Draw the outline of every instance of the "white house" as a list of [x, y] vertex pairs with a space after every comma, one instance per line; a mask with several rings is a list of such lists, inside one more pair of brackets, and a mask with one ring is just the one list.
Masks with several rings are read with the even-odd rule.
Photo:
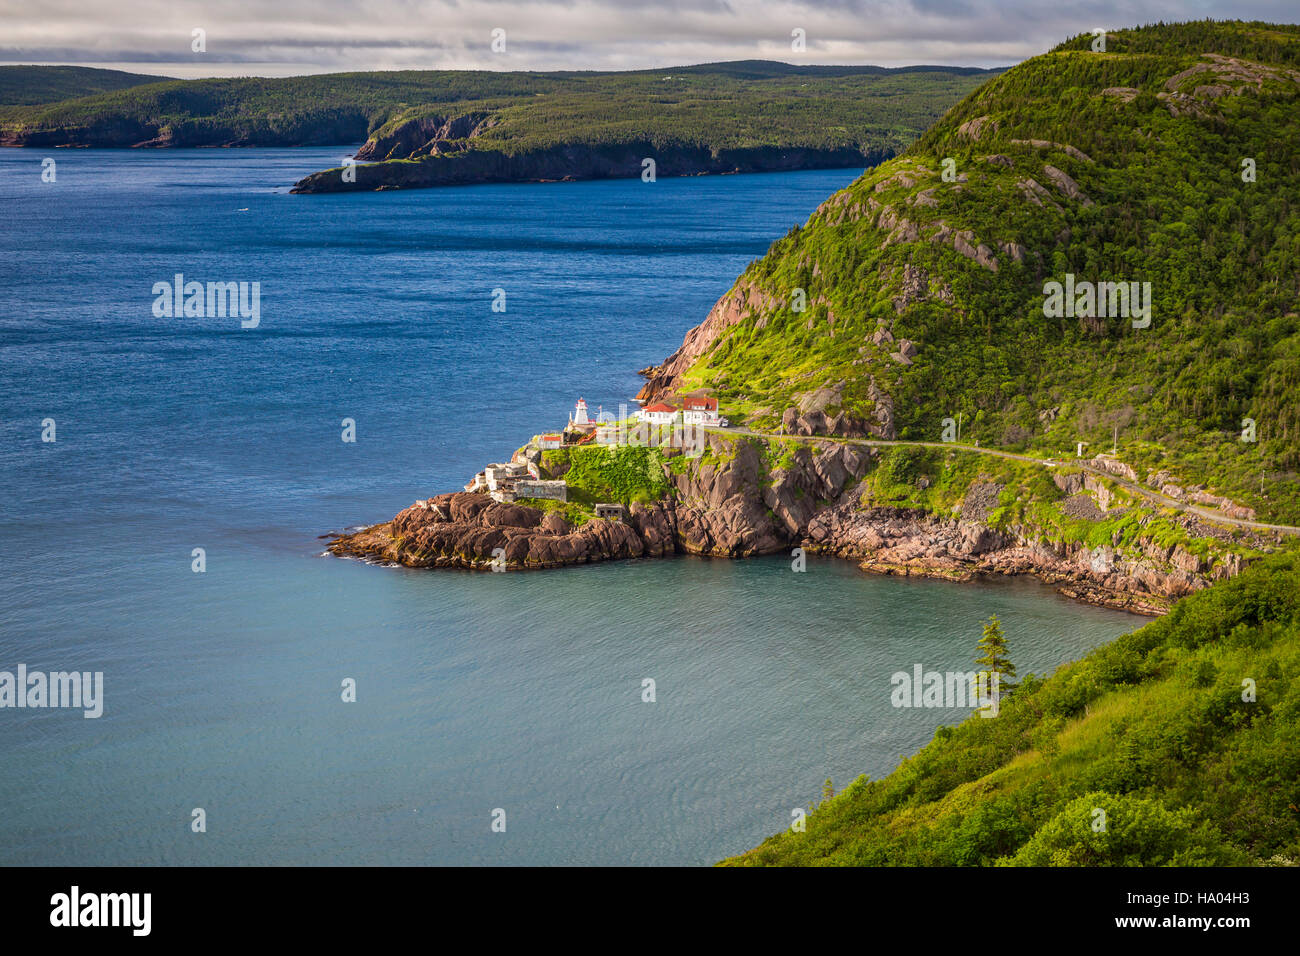
[[683, 419], [686, 424], [718, 426], [722, 423], [719, 415], [717, 398], [692, 396], [684, 399]]
[[539, 440], [539, 447], [544, 450], [549, 449], [557, 449], [563, 446], [563, 438], [561, 434], [542, 434]]
[[663, 403], [657, 403], [641, 409], [640, 418], [650, 425], [670, 425], [675, 423], [680, 419], [681, 411]]

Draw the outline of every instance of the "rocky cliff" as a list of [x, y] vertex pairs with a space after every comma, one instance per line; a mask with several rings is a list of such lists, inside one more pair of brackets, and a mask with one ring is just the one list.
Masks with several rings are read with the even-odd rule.
[[398, 124], [393, 129], [378, 132], [357, 151], [355, 159], [370, 162], [392, 159], [413, 159], [450, 151], [458, 151], [468, 148], [468, 142], [500, 123], [499, 118], [489, 113], [476, 111], [456, 116], [435, 115], [417, 117]]
[[[686, 554], [733, 557], [790, 552], [794, 549], [856, 561], [865, 571], [967, 580], [982, 574], [1031, 574], [1082, 601], [1149, 614], [1162, 613], [1173, 600], [1241, 570], [1241, 559], [1234, 553], [1198, 554], [1184, 545], [1159, 543], [1154, 534], [1094, 547], [1055, 540], [1026, 527], [997, 527], [991, 516], [1003, 488], [994, 482], [978, 481], [966, 488], [960, 507], [947, 515], [916, 508], [863, 505], [864, 478], [878, 465], [876, 449], [829, 441], [808, 442], [775, 463], [765, 441], [713, 434], [706, 453], [683, 469], [665, 469], [673, 488], [661, 501], [631, 504], [626, 521], [591, 519], [574, 525], [558, 512], [492, 501], [486, 494], [449, 493], [413, 504], [390, 521], [333, 539], [331, 553], [414, 567], [511, 570], [545, 568], [598, 561]], [[1102, 516], [1084, 488], [1075, 489], [1068, 478], [1066, 509], [1095, 518]], [[1212, 532], [1184, 515], [1190, 535]]]

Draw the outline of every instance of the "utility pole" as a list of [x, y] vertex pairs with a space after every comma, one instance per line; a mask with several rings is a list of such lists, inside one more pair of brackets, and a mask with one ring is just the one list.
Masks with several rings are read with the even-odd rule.
[[1112, 455], [1117, 457], [1117, 442], [1118, 426], [1115, 426], [1114, 431], [1112, 451]]

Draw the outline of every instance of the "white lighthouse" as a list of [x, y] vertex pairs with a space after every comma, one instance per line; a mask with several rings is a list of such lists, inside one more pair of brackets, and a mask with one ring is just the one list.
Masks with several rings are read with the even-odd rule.
[[575, 411], [571, 413], [570, 420], [570, 425], [581, 426], [591, 424], [587, 411], [587, 406], [584, 399], [580, 397], [577, 402], [575, 407]]

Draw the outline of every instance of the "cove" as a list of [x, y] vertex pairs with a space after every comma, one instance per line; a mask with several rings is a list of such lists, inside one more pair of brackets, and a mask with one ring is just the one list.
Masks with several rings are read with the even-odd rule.
[[[1, 319], [0, 528], [7, 568], [0, 580], [0, 668], [101, 673], [111, 701], [98, 720], [49, 709], [0, 710], [0, 807], [0, 854], [6, 862], [74, 865], [227, 863], [706, 864], [755, 845], [817, 799], [828, 776], [839, 790], [860, 773], [880, 776], [966, 712], [890, 706], [890, 675], [901, 670], [969, 671], [983, 619], [998, 614], [1020, 674], [1044, 672], [1144, 622], [1127, 614], [1074, 604], [1028, 579], [969, 584], [866, 576], [848, 563], [809, 558], [800, 575], [786, 556], [736, 561], [683, 558], [574, 567], [537, 574], [424, 573], [322, 556], [321, 530], [387, 518], [412, 501], [454, 487], [571, 407], [574, 394], [613, 409], [641, 387], [635, 371], [667, 356], [753, 258], [855, 175], [853, 170], [512, 186], [293, 197], [286, 184], [336, 161], [337, 149], [67, 152], [54, 185], [25, 174], [34, 153], [0, 151], [8, 302]], [[227, 317], [155, 318], [152, 283], [179, 274], [261, 285], [261, 324], [245, 330]], [[492, 289], [507, 289], [507, 312], [492, 313]], [[207, 833], [189, 830], [194, 808], [206, 810]], [[340, 441], [341, 419], [356, 421], [356, 442]], [[39, 441], [45, 418], [57, 422], [57, 442]], [[493, 809], [506, 811], [507, 831], [491, 831]], [[340, 699], [344, 679], [356, 681], [355, 703]], [[642, 702], [644, 679], [655, 680], [655, 702]]]

